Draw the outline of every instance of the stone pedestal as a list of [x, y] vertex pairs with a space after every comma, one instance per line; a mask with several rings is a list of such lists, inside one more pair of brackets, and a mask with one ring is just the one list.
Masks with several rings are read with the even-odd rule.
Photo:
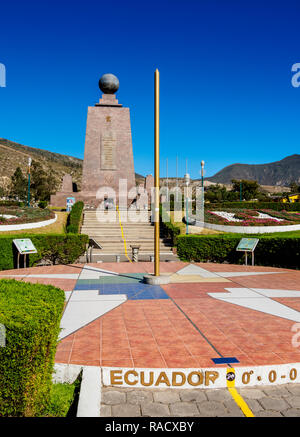
[[61, 190], [56, 193], [55, 195], [51, 195], [50, 200], [50, 204], [54, 206], [61, 207], [66, 207], [66, 201], [67, 197], [75, 197], [76, 201], [77, 201], [75, 194], [78, 194], [73, 192], [73, 185], [72, 176], [69, 174], [65, 174], [63, 178], [61, 189]]

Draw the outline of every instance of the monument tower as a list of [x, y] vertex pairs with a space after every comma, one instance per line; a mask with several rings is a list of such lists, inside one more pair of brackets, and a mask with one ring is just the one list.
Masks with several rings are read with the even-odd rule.
[[[77, 193], [67, 193], [63, 191], [57, 193], [51, 197], [51, 204], [64, 207], [66, 195], [71, 195], [75, 197], [76, 201], [81, 200], [90, 205], [97, 206], [103, 199], [97, 199], [96, 195], [99, 188], [108, 187], [114, 189], [117, 203], [119, 199], [119, 180], [124, 178], [127, 182], [127, 191], [136, 186], [133, 157], [130, 115], [129, 108], [118, 103], [115, 94], [119, 88], [119, 81], [117, 77], [112, 74], [104, 74], [99, 81], [99, 87], [103, 94], [101, 100], [93, 106], [88, 108], [85, 143], [82, 180], [81, 192]], [[108, 193], [107, 197], [111, 197]]]
[[129, 108], [125, 107], [118, 103], [115, 94], [119, 87], [119, 82], [117, 77], [111, 74], [104, 74], [99, 81], [99, 88], [103, 92], [102, 99], [93, 107], [88, 107], [86, 135], [83, 168], [82, 185], [82, 195], [87, 198], [91, 197], [96, 197], [97, 190], [102, 187], [112, 187], [118, 196], [119, 179], [126, 179], [128, 191], [135, 186], [135, 178], [133, 158], [131, 129]]

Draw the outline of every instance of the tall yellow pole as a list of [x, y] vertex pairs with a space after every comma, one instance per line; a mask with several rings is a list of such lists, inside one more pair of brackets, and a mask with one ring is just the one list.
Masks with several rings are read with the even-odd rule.
[[155, 75], [155, 175], [154, 179], [155, 195], [155, 200], [154, 204], [155, 212], [155, 223], [154, 242], [155, 270], [155, 276], [160, 276], [160, 267], [159, 263], [160, 259], [160, 247], [159, 236], [160, 232], [159, 225], [159, 167], [159, 72], [156, 68]]

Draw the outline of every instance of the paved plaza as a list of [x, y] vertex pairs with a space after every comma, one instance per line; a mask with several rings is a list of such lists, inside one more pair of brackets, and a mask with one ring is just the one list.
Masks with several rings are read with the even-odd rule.
[[66, 293], [66, 306], [62, 321], [61, 340], [57, 348], [56, 362], [94, 366], [167, 368], [224, 367], [224, 364], [215, 364], [211, 359], [221, 357], [235, 357], [238, 361], [234, 367], [243, 366], [295, 363], [300, 362], [300, 348], [292, 340], [297, 334], [295, 324], [300, 322], [300, 272], [286, 269], [232, 265], [226, 264], [169, 262], [161, 263], [161, 274], [170, 274], [171, 283], [167, 285], [151, 286], [142, 282], [143, 274], [153, 272], [153, 263], [112, 263], [41, 267], [4, 271], [0, 273], [1, 278], [13, 278], [27, 282], [49, 284], [62, 288]]
[[[55, 285], [65, 291], [66, 302], [61, 324], [61, 332], [55, 360], [58, 365], [96, 366], [102, 368], [102, 396], [101, 417], [206, 416], [244, 416], [239, 404], [226, 387], [227, 373], [234, 368], [236, 373], [235, 383], [247, 406], [255, 416], [300, 416], [300, 345], [298, 332], [300, 328], [300, 272], [287, 269], [208, 263], [176, 262], [161, 262], [161, 274], [171, 277], [168, 285], [149, 285], [143, 282], [144, 275], [153, 272], [153, 263], [108, 263], [63, 265], [1, 271], [0, 278], [13, 278], [20, 281]], [[192, 375], [202, 379], [201, 386], [192, 379]]]

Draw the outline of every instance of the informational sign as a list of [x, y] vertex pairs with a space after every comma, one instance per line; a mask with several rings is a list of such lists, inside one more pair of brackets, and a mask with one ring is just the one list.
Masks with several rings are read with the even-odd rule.
[[254, 266], [254, 251], [259, 241], [259, 239], [255, 238], [242, 238], [239, 243], [236, 249], [237, 251], [241, 251], [245, 252], [245, 265], [247, 265], [247, 252], [251, 252], [252, 254], [252, 266]]
[[31, 240], [27, 238], [28, 239], [14, 239], [13, 241], [19, 253], [20, 254], [24, 255], [28, 254], [37, 253], [37, 251]]
[[75, 202], [75, 198], [73, 197], [67, 197], [66, 202], [66, 208], [67, 212], [70, 212]]
[[252, 238], [242, 238], [239, 243], [236, 250], [239, 251], [245, 251], [252, 252], [254, 251], [259, 240], [260, 239]]

